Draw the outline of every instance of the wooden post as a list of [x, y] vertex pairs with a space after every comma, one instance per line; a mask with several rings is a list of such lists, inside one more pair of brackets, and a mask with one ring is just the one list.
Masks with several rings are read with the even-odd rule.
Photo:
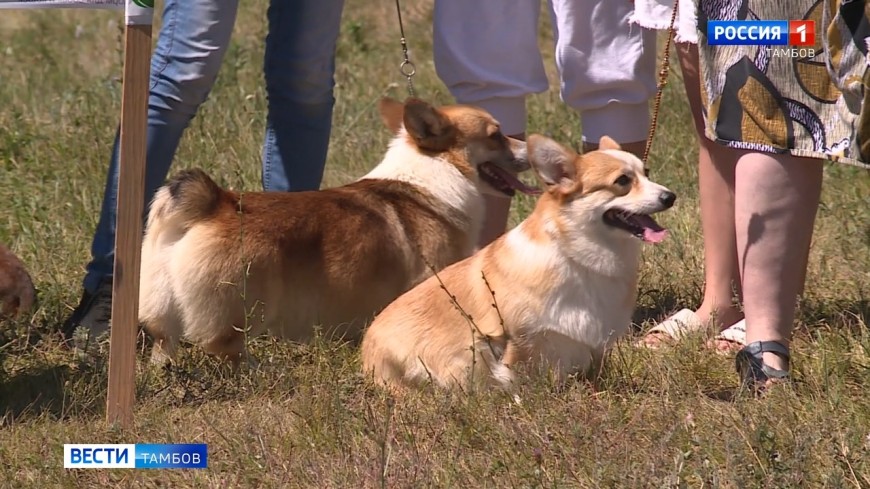
[[[144, 203], [144, 181], [146, 154], [147, 124], [152, 28], [150, 16], [153, 1], [129, 0], [127, 5], [120, 133], [118, 186], [111, 333], [107, 401], [107, 422], [126, 428], [132, 425], [135, 397], [136, 343], [138, 332], [138, 302]], [[139, 21], [131, 20], [131, 1], [139, 12]], [[148, 22], [141, 21], [144, 16]]]

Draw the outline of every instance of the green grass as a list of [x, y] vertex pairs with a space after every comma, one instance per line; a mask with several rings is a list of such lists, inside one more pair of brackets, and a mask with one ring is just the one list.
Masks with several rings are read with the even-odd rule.
[[[128, 433], [111, 429], [105, 424], [106, 355], [81, 357], [59, 347], [56, 329], [78, 300], [120, 106], [121, 40], [117, 13], [87, 11], [3, 12], [0, 24], [0, 238], [26, 262], [39, 289], [40, 305], [32, 317], [0, 327], [0, 487], [539, 487], [870, 487], [870, 333], [867, 326], [870, 309], [870, 180], [864, 170], [828, 165], [804, 299], [800, 306], [794, 351], [795, 388], [781, 388], [759, 401], [732, 392], [737, 382], [731, 359], [705, 352], [698, 337], [671, 351], [647, 352], [620, 343], [599, 381], [557, 388], [544, 378], [527, 378], [519, 406], [500, 393], [447, 394], [425, 390], [396, 403], [361, 380], [356, 349], [329, 341], [303, 346], [258, 339], [250, 345], [261, 366], [232, 373], [192, 347], [183, 351], [177, 369], [161, 374], [139, 368], [135, 425]], [[373, 105], [382, 94], [405, 97], [404, 79], [397, 73], [401, 55], [392, 2], [348, 1], [339, 49], [334, 129], [325, 185], [340, 185], [361, 175], [379, 160], [388, 139]], [[174, 168], [203, 167], [223, 184], [240, 189], [258, 190], [265, 101], [261, 71], [266, 0], [243, 1], [233, 43], [214, 91], [187, 132]], [[660, 218], [673, 232], [663, 245], [645, 248], [637, 316], [638, 328], [682, 306], [697, 306], [702, 290], [702, 250], [697, 206], [696, 145], [678, 73], [672, 73], [651, 160], [653, 177], [679, 194], [678, 205]], [[72, 442], [208, 442], [210, 469], [201, 471], [64, 471], [61, 444]], [[419, 95], [440, 104], [451, 100], [431, 64], [431, 5], [410, 0], [403, 5]], [[530, 132], [543, 132], [567, 144], [579, 145], [579, 117], [563, 106], [555, 89], [529, 99]], [[512, 225], [529, 213], [533, 199], [517, 198]], [[541, 41], [550, 74], [554, 73], [551, 44], [545, 34]]]

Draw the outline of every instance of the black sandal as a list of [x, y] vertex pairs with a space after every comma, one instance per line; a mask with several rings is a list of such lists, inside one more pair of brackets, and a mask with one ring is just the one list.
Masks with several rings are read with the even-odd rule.
[[768, 380], [789, 380], [789, 371], [772, 368], [763, 361], [763, 353], [768, 352], [776, 354], [789, 363], [790, 357], [788, 349], [780, 343], [775, 341], [757, 341], [747, 345], [738, 352], [735, 359], [736, 367], [744, 386], [756, 389], [763, 388]]

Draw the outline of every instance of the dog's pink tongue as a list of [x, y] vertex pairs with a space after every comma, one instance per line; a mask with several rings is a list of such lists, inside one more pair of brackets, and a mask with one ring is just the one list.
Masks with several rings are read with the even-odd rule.
[[513, 189], [528, 195], [537, 195], [543, 193], [540, 188], [529, 186], [520, 180], [511, 172], [505, 170], [494, 164], [488, 166], [494, 171]]
[[643, 238], [644, 241], [657, 244], [663, 241], [667, 237], [668, 231], [665, 229], [658, 230], [654, 230], [649, 228], [645, 228]]
[[657, 223], [653, 218], [647, 215], [635, 215], [634, 218], [635, 222], [643, 228], [643, 241], [656, 244], [661, 242], [668, 236], [668, 231]]

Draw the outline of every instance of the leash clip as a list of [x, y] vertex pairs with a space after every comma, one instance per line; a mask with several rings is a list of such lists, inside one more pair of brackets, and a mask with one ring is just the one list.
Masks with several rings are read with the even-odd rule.
[[412, 77], [416, 74], [416, 67], [413, 62], [411, 62], [409, 58], [407, 44], [405, 36], [399, 0], [395, 0], [398, 20], [400, 31], [400, 41], [404, 59], [400, 66], [400, 73], [407, 78], [408, 90], [410, 97], [416, 97], [415, 91], [413, 85]]
[[416, 72], [416, 68], [413, 62], [409, 61], [410, 60], [406, 60], [402, 62], [400, 68], [400, 72], [405, 76], [409, 78], [414, 76]]

